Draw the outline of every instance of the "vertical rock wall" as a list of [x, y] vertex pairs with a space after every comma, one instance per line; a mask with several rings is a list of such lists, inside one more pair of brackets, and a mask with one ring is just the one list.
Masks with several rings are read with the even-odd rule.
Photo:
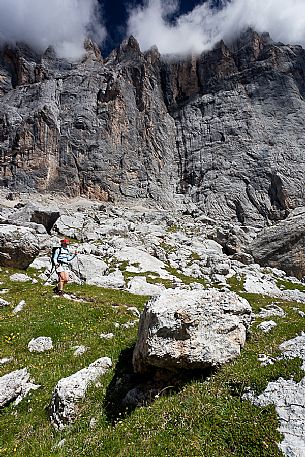
[[86, 45], [86, 54], [82, 61], [73, 64], [57, 58], [51, 48], [39, 57], [24, 45], [18, 45], [16, 49], [5, 48], [1, 51], [0, 64], [0, 185], [20, 190], [59, 191], [71, 196], [81, 195], [102, 200], [147, 199], [166, 205], [177, 205], [177, 195], [195, 202], [200, 210], [213, 218], [257, 225], [285, 218], [293, 208], [304, 204], [304, 197], [305, 53], [301, 47], [273, 43], [267, 34], [260, 35], [250, 30], [229, 46], [222, 42], [210, 53], [181, 59], [172, 57], [161, 58], [156, 48], [141, 54], [137, 41], [131, 37], [104, 61], [96, 46], [88, 41]]

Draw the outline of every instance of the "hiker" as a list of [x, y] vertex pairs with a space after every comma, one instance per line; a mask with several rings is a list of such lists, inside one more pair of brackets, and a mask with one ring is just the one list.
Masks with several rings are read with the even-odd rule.
[[68, 267], [69, 262], [73, 260], [78, 253], [71, 254], [69, 250], [68, 245], [70, 243], [68, 239], [62, 239], [61, 242], [61, 246], [56, 249], [54, 255], [53, 262], [54, 260], [55, 269], [58, 275], [58, 282], [57, 286], [52, 290], [59, 295], [63, 295], [64, 286], [69, 280], [69, 265]]

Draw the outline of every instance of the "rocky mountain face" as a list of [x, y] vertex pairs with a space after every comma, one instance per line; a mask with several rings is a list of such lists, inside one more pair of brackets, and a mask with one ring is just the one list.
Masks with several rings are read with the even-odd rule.
[[142, 54], [136, 41], [132, 36], [105, 60], [91, 42], [86, 42], [86, 54], [82, 61], [74, 63], [58, 59], [50, 48], [41, 57], [22, 44], [13, 49], [5, 46], [0, 55], [0, 185], [11, 189], [65, 192], [69, 196], [81, 195], [104, 201], [122, 201], [128, 199], [155, 201], [167, 207], [190, 201], [196, 204], [196, 211], [214, 219], [259, 227], [286, 218], [293, 208], [304, 205], [305, 89], [305, 51], [301, 47], [272, 42], [267, 34], [260, 35], [248, 29], [236, 42], [226, 45], [222, 42], [211, 52], [182, 59], [161, 57], [155, 48]]

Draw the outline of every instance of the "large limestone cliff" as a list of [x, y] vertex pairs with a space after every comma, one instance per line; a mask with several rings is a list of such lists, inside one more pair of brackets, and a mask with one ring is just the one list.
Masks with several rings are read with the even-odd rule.
[[0, 53], [0, 185], [19, 190], [62, 191], [71, 196], [82, 195], [102, 200], [149, 199], [165, 205], [177, 204], [177, 195], [194, 202], [201, 211], [213, 218], [257, 225], [285, 218], [293, 208], [305, 204], [304, 186], [305, 164], [305, 101], [305, 52], [301, 47], [273, 43], [267, 34], [260, 35], [248, 29], [236, 42], [227, 45], [222, 42], [211, 52], [183, 59], [161, 57], [156, 49], [141, 54], [137, 41], [131, 37], [104, 61], [95, 45], [86, 42], [86, 54], [82, 61], [73, 64], [57, 58], [51, 48], [40, 57], [25, 46], [5, 47]]

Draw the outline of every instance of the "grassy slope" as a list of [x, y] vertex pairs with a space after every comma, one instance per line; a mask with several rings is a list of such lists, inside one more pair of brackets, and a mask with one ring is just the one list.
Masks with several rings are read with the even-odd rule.
[[[80, 407], [80, 417], [74, 424], [63, 432], [55, 432], [49, 422], [46, 409], [50, 401], [52, 390], [59, 379], [73, 373], [103, 356], [109, 356], [116, 363], [122, 350], [132, 347], [136, 338], [136, 328], [116, 329], [113, 322], [123, 323], [134, 319], [124, 305], [142, 307], [147, 298], [133, 296], [125, 292], [106, 290], [95, 287], [70, 285], [67, 290], [92, 301], [84, 303], [73, 302], [61, 297], [53, 297], [50, 287], [43, 287], [39, 284], [11, 283], [8, 278], [9, 272], [1, 272], [0, 278], [11, 291], [2, 297], [12, 302], [11, 308], [0, 308], [0, 358], [14, 356], [14, 362], [0, 368], [0, 376], [19, 368], [27, 367], [36, 383], [43, 385], [15, 407], [11, 404], [0, 412], [0, 456], [116, 456], [206, 456], [280, 456], [276, 443], [282, 439], [277, 431], [277, 417], [273, 407], [258, 408], [240, 399], [245, 387], [250, 386], [258, 392], [263, 390], [269, 381], [279, 377], [301, 379], [300, 360], [285, 361], [266, 367], [261, 368], [256, 356], [261, 353], [276, 357], [279, 344], [304, 330], [304, 320], [292, 308], [296, 306], [305, 311], [305, 306], [293, 303], [282, 303], [287, 315], [285, 319], [273, 318], [279, 325], [268, 334], [263, 334], [253, 325], [249, 339], [239, 359], [221, 369], [208, 380], [200, 377], [192, 379], [179, 391], [159, 398], [150, 406], [139, 408], [112, 424], [104, 407], [107, 389], [115, 372], [115, 367], [102, 379], [100, 387], [91, 387], [85, 400]], [[30, 338], [49, 335], [53, 340], [55, 350], [42, 354], [32, 354], [26, 349]], [[255, 311], [271, 302], [269, 298], [242, 293], [251, 303]], [[73, 356], [73, 346], [84, 344], [90, 348], [85, 354], [77, 358]], [[12, 314], [12, 308], [22, 299], [26, 300], [26, 308], [17, 316]], [[98, 335], [102, 333], [114, 332], [114, 340], [101, 340]], [[90, 430], [88, 425], [91, 417], [98, 419], [95, 430]], [[55, 446], [61, 439], [65, 439], [64, 446], [60, 449]], [[240, 285], [237, 281], [234, 286], [237, 290]]]

